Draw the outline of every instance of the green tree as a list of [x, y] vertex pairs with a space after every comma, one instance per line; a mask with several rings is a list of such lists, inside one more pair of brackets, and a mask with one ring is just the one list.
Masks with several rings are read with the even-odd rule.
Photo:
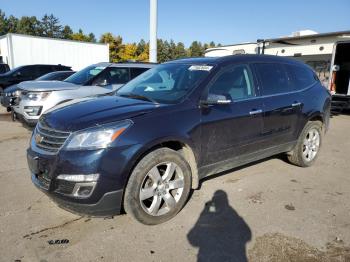
[[52, 14], [50, 15], [45, 14], [40, 23], [40, 28], [39, 33], [40, 31], [41, 36], [56, 38], [61, 38], [62, 34], [62, 27], [59, 23], [59, 19]]
[[138, 56], [145, 52], [146, 47], [146, 43], [144, 39], [141, 39], [139, 43], [137, 44], [137, 48], [136, 53]]
[[8, 33], [16, 33], [17, 31], [18, 19], [15, 17], [11, 15], [6, 19], [7, 34]]
[[61, 32], [61, 37], [64, 39], [72, 39], [73, 30], [72, 30], [70, 26], [66, 25], [67, 26], [64, 26]]
[[7, 33], [8, 32], [7, 23], [7, 19], [5, 14], [0, 8], [0, 35], [3, 35]]
[[31, 35], [35, 35], [34, 36], [39, 34], [39, 29], [40, 23], [35, 16], [27, 17], [29, 16], [22, 16], [18, 21], [16, 31], [16, 33]]
[[91, 32], [88, 36], [89, 42], [94, 42], [95, 44], [96, 40], [95, 35], [92, 33]]
[[188, 53], [190, 57], [200, 57], [204, 55], [202, 43], [201, 45], [201, 42], [195, 41], [194, 40], [189, 48]]
[[110, 61], [113, 62], [117, 62], [121, 61], [120, 54], [122, 54], [124, 48], [122, 43], [123, 41], [121, 36], [115, 36], [111, 33], [108, 32], [101, 35], [99, 42], [101, 43], [105, 43], [109, 44]]
[[79, 29], [77, 33], [75, 33], [71, 34], [71, 39], [74, 40], [86, 42], [96, 42], [96, 41], [95, 37], [93, 33], [88, 34], [90, 35], [85, 35], [82, 29]]
[[184, 44], [182, 42], [178, 42], [175, 49], [175, 59], [178, 59], [183, 58], [187, 56], [186, 50]]

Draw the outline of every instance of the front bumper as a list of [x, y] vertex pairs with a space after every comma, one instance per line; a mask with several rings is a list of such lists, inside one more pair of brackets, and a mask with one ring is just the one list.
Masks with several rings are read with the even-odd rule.
[[14, 119], [16, 119], [23, 123], [27, 124], [28, 126], [33, 127], [37, 124], [38, 120], [39, 119], [29, 119], [25, 118], [22, 114], [19, 113], [14, 110], [14, 111], [11, 112], [14, 114]]
[[110, 192], [105, 193], [97, 203], [89, 204], [84, 204], [68, 201], [56, 196], [53, 196], [41, 183], [35, 174], [32, 174], [31, 178], [34, 185], [51, 198], [59, 207], [75, 214], [93, 216], [99, 217], [104, 216], [111, 216], [120, 214], [123, 194], [123, 190], [118, 190]]
[[[31, 146], [27, 151], [27, 155], [28, 165], [32, 175], [32, 181], [37, 187], [43, 191], [61, 207], [74, 213], [85, 214], [92, 216], [109, 216], [119, 214], [122, 206], [123, 192], [127, 182], [132, 166], [130, 159], [135, 151], [139, 148], [138, 144], [128, 146], [114, 147], [104, 149], [73, 151], [69, 151], [61, 150], [57, 153], [49, 154], [41, 151], [35, 147], [33, 138], [32, 137]], [[97, 174], [99, 175], [95, 185], [89, 194], [82, 197], [78, 197], [73, 194], [74, 190], [79, 182], [69, 182], [58, 179], [58, 176], [63, 174], [74, 175], [86, 175]]]

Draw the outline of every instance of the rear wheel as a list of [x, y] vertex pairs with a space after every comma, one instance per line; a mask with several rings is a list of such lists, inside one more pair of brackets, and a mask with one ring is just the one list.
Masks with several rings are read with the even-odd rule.
[[318, 121], [309, 121], [305, 126], [298, 140], [297, 144], [293, 150], [288, 153], [288, 159], [291, 163], [302, 167], [306, 167], [310, 166], [314, 163], [317, 158], [322, 143], [323, 135], [322, 126], [322, 122]]
[[174, 217], [182, 208], [186, 202], [191, 188], [191, 171], [189, 165], [180, 153], [167, 148], [160, 148], [146, 155], [136, 166], [131, 175], [125, 190], [124, 201], [124, 207], [127, 213], [131, 215], [136, 220], [144, 224], [153, 225], [162, 223]]

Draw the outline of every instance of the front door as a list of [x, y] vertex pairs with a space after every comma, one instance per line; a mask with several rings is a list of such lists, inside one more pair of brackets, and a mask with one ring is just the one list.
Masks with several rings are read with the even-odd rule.
[[202, 160], [202, 166], [213, 165], [222, 161], [228, 160], [240, 155], [248, 154], [259, 149], [259, 142], [261, 135], [263, 125], [262, 116], [262, 111], [263, 105], [262, 101], [258, 96], [255, 87], [255, 82], [253, 78], [252, 72], [249, 65], [231, 65], [221, 70], [209, 85], [207, 93], [207, 97], [214, 96], [224, 97], [232, 103], [210, 105], [201, 107], [202, 152], [204, 156]]

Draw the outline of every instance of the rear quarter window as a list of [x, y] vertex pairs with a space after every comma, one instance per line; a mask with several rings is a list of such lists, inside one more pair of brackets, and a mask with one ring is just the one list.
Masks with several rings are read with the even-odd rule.
[[306, 67], [299, 66], [293, 65], [286, 65], [290, 79], [291, 85], [294, 90], [298, 90], [306, 88], [311, 85], [318, 81], [317, 78], [312, 70]]
[[262, 86], [261, 91], [261, 95], [270, 95], [289, 92], [292, 91], [291, 85], [290, 85], [288, 77], [287, 72], [283, 64], [273, 63], [259, 63], [255, 64], [259, 77]]

